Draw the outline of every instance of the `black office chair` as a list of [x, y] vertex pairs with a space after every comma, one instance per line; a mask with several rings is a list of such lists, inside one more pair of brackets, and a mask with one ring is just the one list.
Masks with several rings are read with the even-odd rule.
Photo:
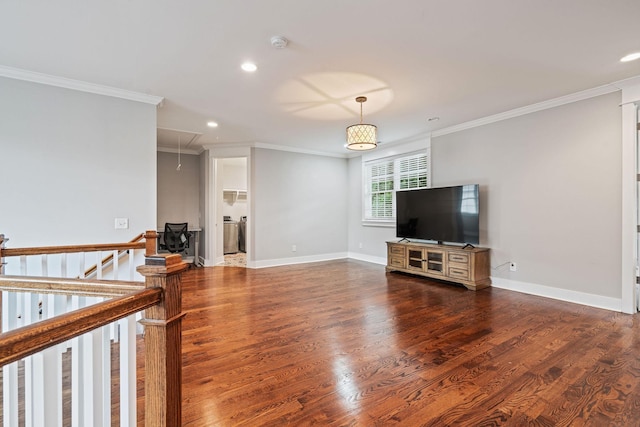
[[167, 250], [172, 253], [183, 253], [189, 246], [189, 241], [191, 234], [188, 230], [188, 223], [165, 223], [165, 227], [163, 237], [163, 243], [161, 243], [160, 248]]

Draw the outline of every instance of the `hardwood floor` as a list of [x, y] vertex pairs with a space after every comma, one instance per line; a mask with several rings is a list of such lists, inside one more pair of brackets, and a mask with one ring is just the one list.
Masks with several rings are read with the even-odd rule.
[[183, 426], [249, 426], [276, 425], [369, 426], [589, 425], [640, 426], [640, 326], [638, 317], [492, 288], [473, 292], [457, 286], [384, 271], [384, 267], [352, 260], [335, 261], [255, 270], [225, 267], [191, 269], [183, 275], [183, 309], [188, 313], [183, 323]]

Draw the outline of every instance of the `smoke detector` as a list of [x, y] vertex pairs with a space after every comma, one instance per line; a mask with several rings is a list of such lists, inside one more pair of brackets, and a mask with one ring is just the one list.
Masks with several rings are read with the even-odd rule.
[[288, 45], [288, 41], [285, 37], [281, 36], [273, 36], [270, 41], [271, 41], [272, 46], [276, 48], [277, 49], [283, 49]]

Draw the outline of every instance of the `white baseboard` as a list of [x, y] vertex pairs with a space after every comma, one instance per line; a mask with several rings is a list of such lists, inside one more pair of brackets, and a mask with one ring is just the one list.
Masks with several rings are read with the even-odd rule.
[[365, 254], [352, 252], [348, 252], [347, 256], [351, 259], [354, 259], [382, 265], [387, 265], [387, 259], [384, 257], [379, 257]]
[[[580, 292], [531, 283], [495, 277], [491, 277], [493, 287], [533, 295], [579, 304], [618, 312], [622, 312], [622, 302], [620, 298], [614, 298]], [[316, 255], [247, 262], [247, 268], [264, 268], [287, 265], [325, 261], [349, 258], [381, 265], [387, 265], [387, 258], [352, 252], [335, 253]], [[215, 265], [224, 264], [224, 257], [220, 257]], [[209, 260], [205, 260], [204, 266], [212, 266]]]
[[618, 312], [622, 312], [622, 303], [621, 299], [602, 296], [536, 284], [495, 277], [491, 277], [493, 287], [539, 296], [580, 304], [588, 306], [610, 310]]
[[251, 263], [247, 263], [247, 268], [264, 268], [278, 266], [325, 261], [348, 258], [347, 252], [340, 252], [338, 253], [334, 253], [306, 256], [276, 259], [257, 261]]
[[213, 261], [209, 259], [205, 260], [204, 266], [210, 267], [211, 266], [221, 265], [224, 264], [224, 256], [219, 256], [221, 257], [218, 257], [214, 260]]

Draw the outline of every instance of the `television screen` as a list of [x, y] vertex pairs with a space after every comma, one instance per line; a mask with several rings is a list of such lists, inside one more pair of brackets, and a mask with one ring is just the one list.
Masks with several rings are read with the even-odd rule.
[[403, 191], [396, 192], [396, 237], [468, 244], [479, 244], [479, 184], [468, 185]]

